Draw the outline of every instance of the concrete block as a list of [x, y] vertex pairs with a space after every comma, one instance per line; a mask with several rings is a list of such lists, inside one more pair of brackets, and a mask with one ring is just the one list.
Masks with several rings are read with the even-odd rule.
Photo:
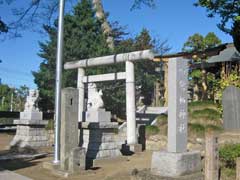
[[44, 113], [40, 112], [35, 111], [37, 112], [32, 111], [34, 112], [28, 111], [23, 111], [25, 112], [20, 112], [20, 119], [33, 120], [42, 120], [43, 118], [43, 114]]
[[153, 152], [152, 158], [151, 169], [151, 173], [155, 175], [167, 177], [176, 177], [191, 174], [196, 173], [201, 171], [201, 157], [199, 152], [195, 151], [195, 152], [174, 153], [166, 152]]

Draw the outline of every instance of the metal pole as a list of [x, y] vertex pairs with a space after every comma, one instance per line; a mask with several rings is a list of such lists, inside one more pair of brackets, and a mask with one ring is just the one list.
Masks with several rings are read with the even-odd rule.
[[56, 78], [55, 97], [55, 142], [54, 161], [52, 161], [56, 164], [60, 162], [60, 131], [61, 111], [61, 82], [62, 68], [62, 64], [63, 38], [64, 26], [63, 28], [64, 20], [64, 5], [65, 1], [63, 0], [59, 0], [59, 10], [58, 29], [58, 37], [57, 48], [56, 67]]
[[10, 110], [12, 113], [13, 110], [13, 91], [11, 95]]

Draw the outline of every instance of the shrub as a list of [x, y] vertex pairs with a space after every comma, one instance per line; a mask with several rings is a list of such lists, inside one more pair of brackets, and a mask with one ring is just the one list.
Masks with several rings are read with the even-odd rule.
[[225, 145], [219, 149], [219, 155], [220, 159], [223, 163], [225, 167], [230, 168], [234, 168], [236, 166], [236, 162], [235, 162], [237, 157], [240, 157], [240, 144], [227, 144]]
[[147, 136], [154, 135], [158, 134], [160, 130], [159, 129], [157, 126], [152, 125], [148, 125], [147, 127], [146, 125], [146, 134]]

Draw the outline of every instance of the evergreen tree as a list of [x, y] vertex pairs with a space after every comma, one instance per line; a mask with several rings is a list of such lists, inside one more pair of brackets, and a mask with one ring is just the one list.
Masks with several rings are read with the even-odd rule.
[[[77, 4], [74, 10], [73, 14], [66, 15], [64, 20], [65, 24], [64, 31], [64, 42], [63, 59], [63, 63], [70, 61], [99, 56], [106, 55], [110, 53], [106, 42], [106, 38], [102, 31], [101, 27], [101, 23], [95, 17], [90, 0], [83, 0]], [[40, 70], [37, 72], [32, 72], [35, 78], [35, 82], [40, 90], [40, 96], [39, 105], [42, 110], [53, 110], [54, 104], [55, 77], [55, 70], [57, 35], [57, 25], [56, 22], [54, 27], [44, 26], [44, 30], [49, 34], [49, 40], [45, 42], [40, 42], [40, 46], [41, 50], [39, 56], [44, 59], [40, 66]], [[62, 82], [63, 87], [67, 87], [71, 86], [76, 87], [77, 70], [72, 70], [64, 71], [63, 69]]]

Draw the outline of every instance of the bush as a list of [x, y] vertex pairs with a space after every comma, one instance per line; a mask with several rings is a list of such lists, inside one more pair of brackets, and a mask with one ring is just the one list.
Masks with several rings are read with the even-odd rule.
[[158, 134], [160, 130], [159, 129], [157, 126], [152, 125], [148, 125], [147, 127], [146, 125], [146, 135], [149, 136]]
[[219, 155], [220, 159], [223, 163], [225, 167], [230, 168], [235, 168], [236, 164], [236, 158], [239, 157], [240, 157], [240, 144], [227, 144], [225, 145], [219, 149]]

